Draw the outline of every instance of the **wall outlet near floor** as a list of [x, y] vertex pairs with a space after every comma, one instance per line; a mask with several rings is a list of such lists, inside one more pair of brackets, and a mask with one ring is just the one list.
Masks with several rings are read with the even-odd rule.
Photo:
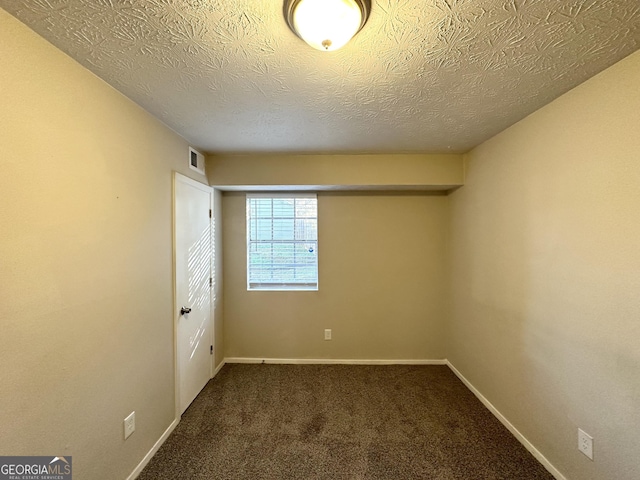
[[593, 437], [592, 437], [581, 429], [578, 427], [578, 450], [590, 459], [593, 460]]
[[124, 435], [125, 441], [135, 430], [135, 411], [134, 411], [124, 419]]
[[330, 329], [325, 329], [324, 332], [324, 340], [331, 340], [332, 338], [332, 330]]

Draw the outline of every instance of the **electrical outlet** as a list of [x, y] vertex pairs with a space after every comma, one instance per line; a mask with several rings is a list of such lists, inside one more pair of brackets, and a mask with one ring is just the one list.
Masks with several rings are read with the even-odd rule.
[[579, 428], [578, 431], [578, 450], [590, 459], [593, 460], [593, 438], [588, 434]]
[[325, 329], [324, 332], [324, 340], [331, 340], [332, 338], [332, 330], [330, 329]]
[[135, 430], [135, 411], [134, 411], [124, 419], [124, 435], [125, 441]]

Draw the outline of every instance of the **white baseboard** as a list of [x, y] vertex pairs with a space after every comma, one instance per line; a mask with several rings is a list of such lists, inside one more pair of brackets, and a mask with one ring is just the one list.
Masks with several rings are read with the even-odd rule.
[[226, 363], [226, 359], [223, 359], [217, 367], [215, 367], [213, 373], [212, 378], [214, 378], [219, 372], [225, 364]]
[[166, 440], [176, 427], [179, 423], [179, 419], [177, 417], [164, 432], [158, 440], [133, 471], [126, 480], [133, 480], [137, 478], [144, 468]]
[[[127, 480], [133, 480], [137, 477], [166, 440], [176, 427], [180, 420], [180, 418], [176, 418], [165, 431], [134, 470], [127, 478]], [[215, 367], [212, 378], [216, 376], [217, 374], [225, 364], [224, 358], [217, 367]]]
[[499, 412], [496, 407], [473, 386], [448, 360], [446, 363], [452, 371], [465, 385], [516, 438], [544, 467], [547, 471], [553, 475], [556, 480], [567, 480], [565, 476], [550, 463], [548, 459], [529, 442], [524, 435]]
[[263, 363], [268, 364], [316, 364], [320, 365], [331, 364], [360, 365], [447, 365], [447, 359], [294, 359], [272, 358], [233, 357], [226, 357], [224, 363], [228, 364], [259, 364]]

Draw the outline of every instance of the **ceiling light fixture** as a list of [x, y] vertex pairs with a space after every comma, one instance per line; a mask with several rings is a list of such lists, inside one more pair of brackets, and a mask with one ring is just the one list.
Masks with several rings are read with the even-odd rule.
[[311, 46], [319, 50], [328, 51], [337, 50], [346, 44], [365, 24], [369, 16], [371, 8], [371, 0], [284, 0], [284, 16], [288, 25], [294, 33]]

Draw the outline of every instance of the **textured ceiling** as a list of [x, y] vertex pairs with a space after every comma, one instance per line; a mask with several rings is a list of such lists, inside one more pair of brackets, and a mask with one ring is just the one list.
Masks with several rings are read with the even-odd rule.
[[210, 152], [462, 152], [472, 148], [640, 47], [640, 1], [629, 0], [373, 0], [372, 15], [362, 31], [345, 48], [331, 53], [316, 51], [302, 42], [288, 29], [282, 15], [282, 0], [0, 0], [0, 6], [166, 123], [200, 149]]

